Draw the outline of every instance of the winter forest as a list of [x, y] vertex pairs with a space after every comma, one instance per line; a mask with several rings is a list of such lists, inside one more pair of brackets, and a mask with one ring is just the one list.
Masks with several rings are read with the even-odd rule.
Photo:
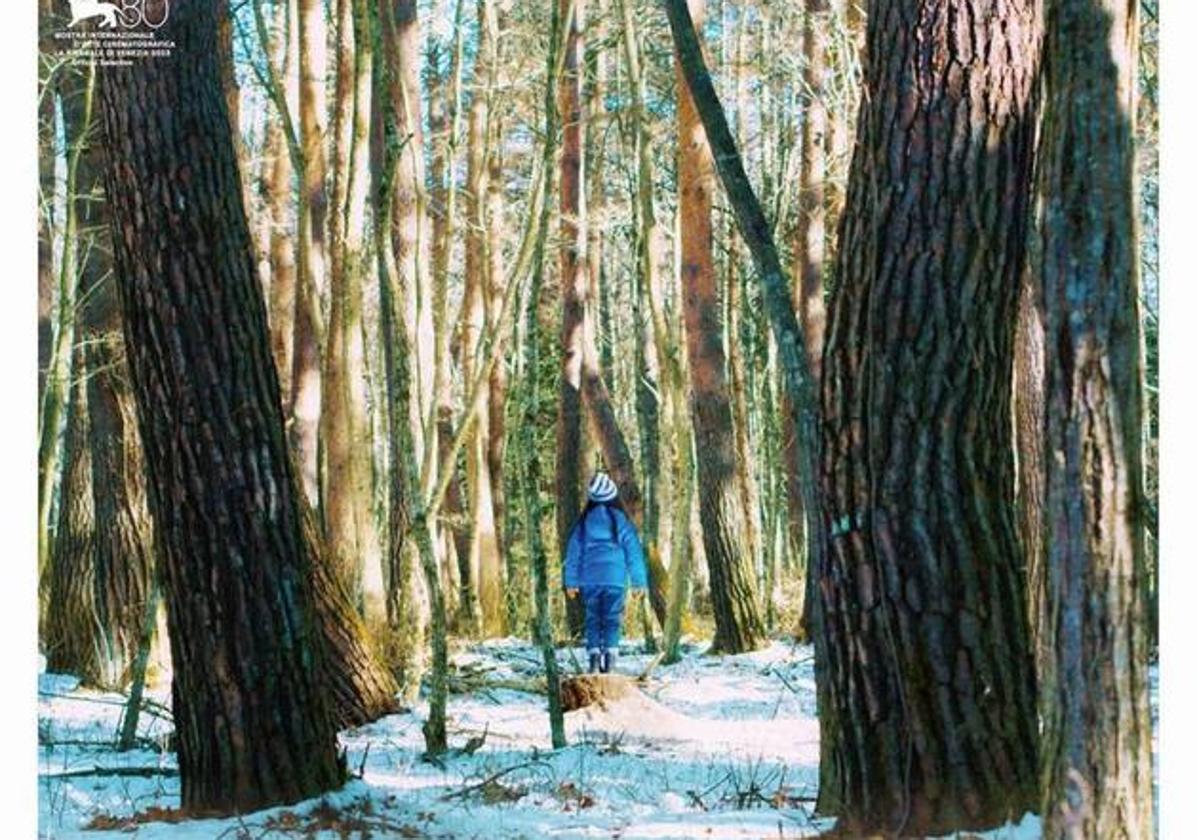
[[[59, 839], [118, 829], [147, 837], [835, 837], [1150, 838], [1157, 835], [1158, 0], [41, 0], [38, 101], [38, 807], [40, 836]], [[163, 54], [115, 61], [73, 49], [110, 31], [153, 35]]]

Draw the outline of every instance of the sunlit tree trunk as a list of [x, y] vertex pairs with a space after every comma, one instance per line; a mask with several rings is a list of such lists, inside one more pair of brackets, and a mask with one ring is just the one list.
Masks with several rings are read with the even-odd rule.
[[327, 33], [322, 0], [298, 0], [299, 52], [299, 92], [300, 138], [303, 158], [298, 188], [302, 194], [297, 206], [298, 250], [294, 324], [293, 363], [289, 393], [288, 422], [291, 439], [298, 458], [302, 485], [309, 503], [317, 506], [320, 500], [318, 449], [321, 396], [321, 349], [323, 327], [320, 300], [326, 274], [326, 224], [329, 202], [326, 184], [327, 156], [325, 145], [325, 96]]
[[[729, 218], [727, 225], [728, 252], [726, 259], [727, 272], [725, 285], [726, 317], [728, 344], [728, 373], [730, 382], [735, 444], [736, 476], [744, 515], [746, 547], [758, 580], [764, 580], [759, 496], [757, 482], [757, 460], [751, 442], [750, 417], [751, 412], [744, 323], [748, 308], [745, 301], [747, 279], [742, 272], [742, 242], [735, 230], [734, 219]], [[748, 97], [745, 48], [746, 27], [740, 26], [736, 35], [732, 74], [732, 85], [736, 102], [736, 123], [737, 141], [743, 146], [747, 133]], [[772, 591], [765, 590], [765, 598], [772, 598]]]
[[[556, 513], [558, 548], [563, 558], [570, 527], [582, 507], [582, 476], [579, 456], [583, 442], [582, 376], [587, 278], [580, 256], [585, 246], [585, 205], [582, 194], [583, 153], [582, 94], [584, 44], [582, 38], [585, 16], [585, 0], [558, 0], [565, 39], [563, 72], [558, 82], [558, 109], [562, 123], [562, 145], [558, 191], [560, 216], [558, 263], [562, 312], [560, 332], [561, 364], [558, 405], [556, 469]], [[581, 635], [582, 613], [578, 599], [567, 599], [568, 620], [571, 635]]]
[[461, 102], [462, 57], [464, 49], [463, 0], [455, 0], [453, 39], [448, 78], [430, 74], [432, 79], [444, 88], [435, 93], [430, 89], [429, 123], [433, 134], [432, 178], [433, 188], [431, 205], [432, 231], [433, 312], [435, 339], [434, 395], [436, 410], [439, 463], [453, 472], [444, 503], [444, 517], [439, 524], [438, 556], [442, 567], [445, 603], [451, 617], [459, 615], [469, 604], [461, 597], [470, 580], [462, 575], [462, 566], [468, 566], [469, 536], [458, 520], [463, 516], [461, 480], [455, 463], [448, 463], [447, 452], [451, 442], [454, 414], [452, 370], [452, 319], [449, 313], [450, 266], [454, 231], [457, 225], [459, 196], [456, 168]]
[[371, 514], [370, 428], [366, 416], [362, 285], [367, 266], [365, 237], [366, 211], [369, 193], [369, 156], [368, 127], [371, 104], [372, 34], [365, 0], [338, 0], [336, 85], [332, 127], [334, 141], [332, 213], [330, 217], [330, 305], [324, 361], [320, 429], [322, 456], [322, 509], [325, 535], [333, 562], [360, 611], [364, 611], [363, 572], [365, 564], [377, 561], [378, 545]]
[[[744, 533], [744, 513], [736, 477], [735, 444], [718, 297], [718, 284], [714, 268], [711, 204], [715, 181], [710, 148], [684, 79], [678, 78], [679, 163], [678, 169], [683, 299], [689, 367], [703, 541], [711, 580], [711, 591], [716, 627], [713, 649], [736, 654], [756, 648], [764, 632], [758, 613], [752, 568]], [[704, 0], [690, 0], [691, 15], [700, 23], [704, 14]]]
[[[659, 370], [660, 399], [641, 381], [639, 399], [643, 437], [650, 444], [642, 447], [645, 475], [646, 505], [656, 501], [656, 514], [643, 516], [646, 525], [655, 520], [659, 533], [654, 544], [652, 529], [645, 527], [646, 551], [649, 567], [649, 597], [652, 608], [662, 626], [667, 624], [669, 577], [662, 559], [669, 557], [672, 571], [678, 555], [673, 542], [678, 538], [674, 525], [674, 498], [678, 493], [673, 471], [681, 452], [675, 433], [675, 405], [685, 402], [680, 348], [669, 331], [664, 309], [664, 278], [671, 275], [663, 228], [658, 222], [654, 199], [654, 175], [643, 69], [643, 48], [636, 25], [632, 0], [619, 0], [622, 22], [624, 55], [633, 96], [632, 131], [635, 139], [637, 224], [638, 305], [649, 309], [642, 314], [644, 354], [650, 372], [654, 365]], [[663, 457], [661, 443], [667, 447]], [[655, 483], [660, 489], [650, 490]]]
[[[261, 190], [264, 207], [265, 241], [269, 271], [269, 313], [273, 356], [279, 373], [284, 405], [289, 403], [295, 329], [296, 283], [296, 251], [293, 243], [292, 184], [294, 170], [282, 120], [268, 117]], [[298, 114], [298, 35], [297, 6], [295, 0], [278, 3], [275, 18], [275, 61], [278, 68], [291, 114]]]
[[[435, 347], [417, 348], [425, 341], [430, 345], [435, 337], [420, 338], [420, 292], [431, 284], [431, 233], [424, 200], [424, 138], [419, 110], [421, 41], [417, 9], [414, 0], [396, 0], [379, 8], [383, 49], [379, 71], [386, 96], [384, 113], [393, 133], [389, 143], [400, 146], [394, 154], [392, 182], [379, 181], [376, 200], [390, 202], [376, 205], [375, 232], [380, 269], [400, 282], [403, 324], [402, 332], [388, 331], [383, 334], [387, 354], [402, 353], [415, 360], [421, 352], [431, 357]], [[428, 595], [421, 568], [418, 542], [409, 534], [412, 499], [405, 491], [403, 455], [398, 448], [401, 437], [436, 447], [436, 432], [423, 412], [409, 380], [408, 397], [402, 405], [390, 398], [389, 409], [406, 406], [406, 414], [388, 417], [390, 512], [386, 603], [388, 624], [396, 634], [396, 665], [405, 702], [416, 701], [427, 660], [427, 636], [430, 620]], [[388, 389], [397, 387], [391, 361], [387, 366]], [[422, 458], [422, 447], [418, 446], [413, 460]], [[429, 521], [430, 538], [436, 541]]]
[[[479, 34], [478, 51], [469, 117], [469, 135], [467, 156], [465, 286], [462, 316], [462, 368], [465, 381], [472, 382], [480, 365], [481, 336], [487, 324], [488, 294], [488, 275], [491, 271], [490, 250], [495, 241], [490, 230], [487, 210], [488, 178], [487, 161], [490, 123], [492, 119], [490, 104], [495, 77], [497, 23], [491, 3], [481, 0], [477, 3]], [[484, 635], [500, 635], [503, 622], [502, 567], [494, 504], [491, 463], [488, 457], [492, 430], [488, 388], [478, 407], [472, 430], [466, 444], [466, 466], [469, 526], [471, 530], [469, 566], [478, 613], [475, 617], [476, 627]]]
[[[567, 745], [560, 687], [560, 677], [551, 621], [548, 558], [542, 531], [547, 518], [544, 514], [543, 477], [540, 456], [541, 426], [546, 425], [540, 403], [542, 372], [541, 354], [551, 347], [551, 337], [544, 334], [543, 326], [551, 312], [552, 301], [542, 293], [551, 203], [546, 199], [541, 206], [525, 320], [525, 353], [527, 396], [518, 440], [523, 470], [523, 480], [520, 495], [523, 501], [524, 527], [533, 583], [535, 610], [534, 638], [539, 646], [544, 664], [552, 747], [557, 750]], [[556, 152], [556, 77], [562, 42], [561, 9], [553, 6], [543, 102], [544, 116], [543, 162], [546, 180], [545, 195], [552, 193], [552, 169]]]
[[1047, 618], [1043, 626], [1047, 656], [1042, 676], [1044, 836], [1050, 838], [1141, 838], [1153, 836], [1152, 731], [1148, 698], [1149, 632], [1147, 626], [1143, 449], [1144, 351], [1141, 327], [1134, 133], [1136, 106], [1138, 20], [1136, 4], [1109, 0], [1064, 0], [1048, 4], [1045, 54], [1044, 117], [1038, 169], [1042, 216], [1036, 279], [1041, 280], [1045, 334], [1045, 489]]

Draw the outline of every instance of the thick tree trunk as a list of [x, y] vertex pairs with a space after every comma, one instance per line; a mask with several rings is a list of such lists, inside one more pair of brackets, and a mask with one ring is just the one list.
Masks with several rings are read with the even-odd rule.
[[[717, 169], [742, 236], [752, 256], [762, 293], [763, 305], [772, 325], [783, 380], [791, 409], [785, 422], [796, 430], [801, 468], [798, 473], [806, 509], [817, 509], [815, 465], [818, 459], [817, 418], [810, 366], [802, 333], [792, 305], [792, 295], [782, 270], [777, 248], [760, 202], [745, 172], [742, 159], [706, 67], [699, 38], [685, 0], [666, 0], [665, 7], [669, 20], [679, 66], [712, 149]], [[809, 542], [812, 568], [821, 568], [823, 542], [820, 530], [816, 528], [814, 536]]]
[[[758, 463], [753, 451], [750, 415], [752, 411], [748, 367], [745, 359], [750, 349], [746, 340], [745, 319], [750, 314], [747, 302], [747, 278], [742, 271], [742, 241], [736, 232], [734, 218], [727, 220], [728, 251], [726, 259], [727, 270], [724, 294], [728, 342], [728, 370], [735, 435], [735, 456], [737, 480], [745, 522], [745, 542], [757, 580], [764, 586], [766, 578], [761, 533], [760, 507], [756, 468]], [[736, 102], [736, 126], [737, 142], [743, 145], [747, 131], [748, 94], [745, 67], [746, 27], [740, 27], [736, 36], [732, 86]], [[765, 589], [766, 598], [772, 595]]]
[[102, 156], [86, 92], [82, 101], [71, 100], [64, 108], [65, 128], [79, 151], [73, 182], [75, 231], [80, 240], [74, 336], [71, 415], [68, 419], [68, 442], [64, 453], [63, 520], [54, 561], [49, 619], [50, 667], [75, 673], [90, 684], [120, 690], [126, 685], [136, 655], [153, 571], [152, 535], [146, 503], [140, 441], [137, 437], [121, 339], [119, 309], [107, 235], [107, 212], [102, 186]]
[[840, 827], [852, 833], [891, 832], [919, 835], [991, 828], [1036, 808], [1035, 687], [1013, 497], [1014, 475], [1010, 390], [1017, 291], [1025, 261], [1034, 137], [1033, 88], [1038, 67], [1040, 28], [1035, 0], [995, 5], [981, 0], [953, 0], [911, 16], [903, 3], [880, 0], [871, 6], [869, 66], [838, 257], [823, 373], [823, 485], [829, 548], [818, 578], [821, 603], [819, 630], [827, 653], [821, 720], [820, 810], [841, 815]]
[[[70, 388], [70, 399], [63, 450], [62, 501], [48, 573], [48, 601], [45, 612], [43, 642], [48, 671], [75, 674], [86, 683], [104, 686], [97, 635], [95, 568], [96, 528], [86, 383], [82, 378]], [[84, 364], [84, 352], [81, 345], [75, 349], [76, 365]]]
[[[582, 466], [579, 456], [583, 442], [582, 378], [587, 280], [580, 254], [585, 246], [585, 204], [582, 197], [583, 135], [581, 100], [585, 0], [558, 0], [565, 38], [563, 73], [558, 81], [557, 104], [563, 131], [559, 183], [560, 230], [559, 267], [562, 311], [560, 333], [561, 360], [557, 429], [556, 502], [557, 539], [560, 556], [564, 557], [569, 531], [582, 506]], [[567, 599], [567, 617], [571, 635], [578, 638], [582, 630], [582, 611], [577, 599]]]
[[[724, 352], [717, 279], [714, 269], [711, 203], [715, 180], [709, 144], [682, 74], [678, 76], [679, 161], [678, 166], [683, 302], [691, 386], [691, 410], [693, 416], [703, 540], [711, 582], [711, 591], [716, 627], [713, 650], [736, 654], [757, 648], [763, 636], [763, 626], [759, 617], [752, 569], [744, 534], [744, 514], [737, 484], [734, 434]], [[699, 26], [704, 13], [704, 0], [689, 0], [692, 17]]]
[[115, 281], [110, 278], [93, 290], [84, 316], [87, 363], [78, 370], [87, 374], [90, 445], [96, 524], [94, 561], [97, 646], [101, 685], [125, 687], [138, 653], [155, 571], [153, 528], [149, 515], [142, 450], [120, 331], [120, 312]]
[[1153, 836], [1152, 734], [1148, 698], [1149, 631], [1146, 625], [1146, 562], [1144, 546], [1143, 400], [1144, 351], [1140, 317], [1134, 139], [1137, 39], [1137, 4], [1107, 0], [1064, 0], [1048, 4], [1044, 120], [1039, 171], [1043, 219], [1038, 249], [1045, 315], [1046, 429], [1047, 615], [1045, 648], [1052, 652], [1042, 676], [1043, 758], [1045, 838], [1137, 838]]
[[[299, 493], [284, 439], [279, 386], [270, 354], [264, 298], [257, 280], [227, 111], [220, 92], [215, 6], [190, 0], [173, 4], [162, 34], [176, 44], [175, 55], [130, 67], [104, 67], [101, 87], [115, 261], [123, 306], [125, 335], [162, 559], [174, 671], [173, 703], [184, 808], [193, 813], [245, 811], [314, 796], [341, 783], [330, 704], [318, 685], [323, 649], [310, 574], [318, 569], [304, 544]], [[164, 122], [151, 115], [170, 112], [172, 119]]]
[[79, 200], [81, 186], [80, 169], [92, 141], [89, 135], [94, 97], [95, 70], [90, 66], [85, 74], [68, 76], [70, 83], [59, 85], [66, 143], [65, 214], [61, 231], [62, 245], [57, 278], [57, 297], [45, 386], [40, 405], [38, 436], [38, 554], [39, 590], [45, 581], [51, 559], [51, 515], [54, 493], [60, 470], [66, 471], [60, 439], [64, 413], [72, 397], [71, 370], [76, 333], [76, 308], [79, 290], [86, 288], [80, 247], [83, 236], [80, 214], [86, 210], [88, 202]]
[[323, 653], [320, 663], [320, 688], [330, 699], [333, 722], [338, 729], [361, 726], [400, 709], [395, 695], [399, 689], [394, 678], [378, 659], [371, 645], [365, 625], [350, 592], [329, 561], [329, 549], [320, 535], [314, 512], [307, 508], [302, 511], [305, 547], [312, 560], [311, 584], [315, 616]]

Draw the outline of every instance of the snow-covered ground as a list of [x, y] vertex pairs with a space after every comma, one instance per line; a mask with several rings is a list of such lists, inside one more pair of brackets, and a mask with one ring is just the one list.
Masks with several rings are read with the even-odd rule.
[[[124, 754], [111, 749], [121, 713], [118, 696], [81, 691], [72, 677], [42, 674], [39, 687], [39, 825], [42, 838], [95, 837], [88, 827], [123, 828], [145, 838], [371, 837], [498, 838], [786, 838], [812, 836], [830, 827], [830, 821], [810, 818], [817, 784], [818, 741], [812, 649], [777, 642], [759, 653], [711, 658], [692, 645], [681, 663], [654, 668], [641, 697], [566, 715], [568, 747], [552, 752], [544, 697], [510, 688], [484, 687], [449, 697], [450, 741], [455, 748], [486, 736], [477, 751], [448, 758], [440, 766], [421, 761], [423, 707], [340, 734], [351, 772], [360, 777], [321, 799], [224, 820], [127, 822], [130, 816], [179, 807], [179, 781], [176, 775], [112, 776], [101, 771], [121, 767], [174, 769], [174, 755], [161, 748], [170, 732], [170, 722], [150, 715], [141, 719], [139, 748]], [[454, 655], [453, 664], [473, 683], [523, 683], [541, 674], [539, 652], [524, 640], [506, 639], [473, 646]], [[1030, 816], [1021, 824], [985, 834], [994, 840], [1038, 837], [1037, 821]], [[617, 670], [637, 675], [651, 660], [627, 642]], [[582, 651], [559, 651], [563, 671], [571, 673]], [[169, 684], [149, 693], [159, 704], [169, 704]], [[100, 768], [95, 775], [63, 775]]]

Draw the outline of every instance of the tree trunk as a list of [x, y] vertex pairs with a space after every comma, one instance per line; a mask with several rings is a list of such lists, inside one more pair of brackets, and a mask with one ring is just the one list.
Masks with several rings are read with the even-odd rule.
[[[267, 230], [266, 238], [269, 272], [269, 313], [273, 356], [279, 375], [284, 405], [289, 404], [291, 383], [288, 375], [293, 367], [293, 351], [295, 335], [296, 283], [296, 255], [292, 237], [291, 216], [293, 167], [281, 119], [268, 119], [265, 146], [264, 176], [261, 187]], [[298, 25], [292, 19], [295, 0], [279, 3], [276, 13], [275, 52], [281, 57], [280, 66], [288, 107], [291, 113], [298, 113]]]
[[378, 542], [373, 526], [370, 430], [366, 415], [362, 285], [367, 263], [364, 235], [370, 176], [368, 126], [371, 104], [372, 34], [365, 0], [338, 0], [336, 85], [333, 124], [333, 211], [330, 221], [330, 306], [321, 393], [322, 509], [325, 533], [331, 559], [359, 611], [364, 611], [363, 572], [365, 565], [377, 562]]
[[[432, 220], [433, 311], [435, 340], [434, 396], [437, 414], [438, 462], [453, 472], [444, 504], [444, 517], [439, 523], [438, 554], [442, 567], [446, 605], [452, 615], [471, 606], [469, 600], [461, 597], [470, 580], [461, 577], [461, 566], [468, 560], [469, 538], [459, 523], [463, 510], [461, 483], [456, 463], [450, 463], [447, 454], [453, 432], [452, 333], [448, 302], [449, 275], [453, 238], [457, 217], [457, 197], [456, 156], [461, 94], [462, 58], [464, 49], [463, 0], [455, 0], [453, 46], [448, 79], [439, 96], [430, 90], [429, 124], [435, 141], [432, 162], [433, 197], [430, 205]], [[465, 616], [467, 625], [473, 616]], [[439, 84], [439, 74], [432, 77]]]
[[[749, 348], [746, 338], [745, 318], [749, 313], [747, 302], [747, 278], [742, 271], [742, 243], [735, 229], [734, 219], [727, 218], [728, 253], [726, 259], [727, 270], [725, 287], [728, 363], [735, 442], [735, 456], [737, 480], [745, 522], [745, 543], [756, 578], [763, 584], [765, 579], [757, 473], [750, 426], [751, 398], [746, 355]], [[736, 35], [732, 85], [736, 101], [736, 125], [737, 141], [742, 145], [746, 137], [748, 101], [744, 54], [746, 27], [740, 27]]]
[[[645, 504], [653, 504], [655, 492], [656, 510], [654, 514], [645, 513], [646, 557], [649, 564], [649, 598], [653, 611], [663, 628], [667, 624], [670, 584], [663, 558], [669, 556], [672, 570], [678, 555], [673, 542], [679, 538], [673, 527], [673, 498], [680, 492], [672, 477], [681, 444], [677, 436], [675, 402], [684, 402], [684, 382], [679, 349], [668, 328], [664, 308], [663, 278], [669, 274], [664, 232], [657, 220], [653, 191], [652, 141], [648, 127], [642, 45], [639, 39], [631, 0], [619, 0], [622, 19], [624, 53], [633, 95], [632, 127], [635, 137], [637, 163], [636, 186], [637, 215], [640, 227], [637, 240], [640, 287], [637, 292], [638, 306], [649, 305], [643, 332], [644, 353], [650, 372], [654, 361], [660, 373], [661, 400], [650, 391], [637, 402], [644, 402], [642, 424], [648, 426], [646, 438], [651, 444], [641, 448], [646, 488]], [[659, 445], [661, 439], [669, 442], [671, 457], [661, 458]], [[655, 522], [659, 530], [658, 539], [654, 544], [650, 523]], [[670, 492], [658, 492], [653, 485], [669, 488]], [[641, 391], [648, 391], [647, 382], [642, 380]]]
[[52, 348], [54, 304], [54, 217], [57, 185], [55, 176], [56, 122], [55, 109], [57, 84], [53, 84], [53, 68], [51, 63], [54, 52], [53, 32], [57, 25], [50, 0], [38, 0], [39, 46], [38, 127], [38, 165], [39, 177], [38, 222], [38, 404], [40, 409], [44, 396]]
[[383, 43], [388, 62], [387, 89], [401, 145], [399, 167], [395, 180], [394, 215], [390, 240], [397, 261], [398, 281], [402, 284], [405, 326], [409, 342], [407, 349], [412, 361], [412, 432], [424, 490], [436, 483], [439, 451], [437, 442], [435, 381], [436, 377], [435, 298], [433, 267], [433, 232], [429, 222], [425, 185], [425, 146], [420, 75], [422, 54], [416, 4], [410, 0], [392, 0], [383, 13]]
[[[544, 516], [541, 486], [542, 472], [539, 454], [538, 420], [540, 416], [540, 305], [549, 205], [546, 200], [543, 209], [526, 317], [525, 348], [528, 377], [528, 395], [520, 432], [520, 446], [524, 470], [522, 496], [524, 507], [524, 525], [534, 586], [535, 614], [535, 639], [540, 648], [545, 670], [552, 747], [559, 750], [567, 745], [565, 733], [559, 671], [553, 637], [549, 597], [548, 562], [541, 529]], [[560, 10], [553, 8], [547, 79], [552, 80], [561, 38]], [[551, 165], [554, 145], [551, 132], [556, 122], [553, 110], [553, 91], [549, 88], [545, 93], [546, 162]]]
[[[1049, 647], [1050, 637], [1045, 631], [1048, 617], [1046, 536], [1044, 515], [1045, 471], [1045, 359], [1043, 309], [1041, 279], [1031, 273], [1035, 271], [1032, 264], [1023, 280], [1020, 291], [1015, 332], [1013, 377], [1015, 453], [1017, 467], [1016, 508], [1018, 527], [1025, 558], [1025, 573], [1030, 631], [1037, 673], [1041, 675], [1053, 653]], [[1034, 261], [1037, 242], [1032, 238], [1030, 256]]]
[[[104, 67], [101, 88], [115, 262], [123, 307], [125, 335], [162, 558], [174, 671], [173, 702], [184, 808], [194, 814], [242, 812], [311, 797], [337, 786], [343, 779], [329, 704], [320, 686], [322, 650], [311, 573], [320, 569], [304, 546], [300, 499], [285, 441], [278, 380], [270, 354], [264, 298], [257, 280], [226, 107], [221, 96], [215, 6], [191, 0], [174, 4], [162, 34], [176, 44], [175, 56], [128, 67]], [[166, 123], [151, 116], [169, 112]]]
[[1025, 262], [1034, 136], [1033, 88], [1038, 64], [1039, 23], [1035, 0], [1004, 4], [955, 0], [911, 17], [902, 3], [881, 0], [871, 6], [868, 77], [838, 256], [823, 374], [823, 485], [829, 548], [817, 581], [822, 596], [819, 629], [827, 653], [819, 809], [840, 815], [840, 827], [852, 833], [891, 832], [918, 835], [989, 829], [1036, 808], [1035, 688], [1013, 499], [1014, 475], [1010, 388], [1018, 285]]
[[85, 76], [71, 76], [72, 84], [60, 86], [64, 135], [67, 139], [65, 193], [65, 216], [62, 227], [62, 249], [59, 262], [57, 300], [45, 386], [40, 405], [38, 436], [38, 554], [39, 586], [46, 578], [51, 560], [51, 516], [54, 492], [63, 465], [63, 448], [60, 444], [64, 412], [72, 399], [71, 370], [76, 332], [76, 306], [81, 285], [88, 279], [82, 276], [80, 213], [86, 210], [87, 202], [79, 201], [80, 183], [79, 170], [91, 141], [88, 134], [92, 125], [95, 70], [90, 65]]
[[[711, 201], [715, 182], [709, 144], [682, 75], [678, 74], [679, 161], [678, 170], [683, 299], [689, 367], [703, 540], [709, 570], [716, 629], [713, 650], [737, 654], [757, 648], [764, 633], [758, 612], [752, 568], [744, 535], [744, 514], [737, 486], [734, 433], [720, 318], [717, 277], [714, 270]], [[698, 26], [704, 15], [705, 0], [689, 0], [690, 11]]]
[[1106, 0], [1065, 0], [1048, 5], [1044, 115], [1039, 171], [1043, 219], [1038, 254], [1045, 315], [1046, 430], [1045, 440], [1048, 620], [1044, 626], [1049, 656], [1042, 679], [1045, 838], [1136, 838], [1153, 836], [1152, 734], [1148, 697], [1149, 632], [1146, 623], [1146, 563], [1144, 539], [1143, 408], [1144, 347], [1141, 330], [1134, 136], [1138, 25], [1136, 4]]
[[[423, 727], [427, 754], [435, 757], [447, 751], [446, 713], [448, 664], [446, 614], [428, 511], [425, 502], [411, 421], [413, 417], [411, 375], [407, 350], [414, 338], [407, 333], [407, 322], [403, 316], [408, 306], [401, 300], [394, 252], [385, 247], [383, 232], [392, 227], [394, 193], [388, 186], [399, 164], [393, 152], [388, 152], [380, 189], [376, 193], [379, 224], [376, 230], [380, 256], [379, 301], [386, 378], [389, 425], [388, 444], [391, 467], [391, 490], [390, 526], [392, 555], [403, 562], [410, 562], [410, 554], [403, 554], [407, 543], [415, 542], [414, 553], [421, 565], [428, 602], [431, 669], [429, 691], [429, 715]], [[412, 611], [400, 605], [392, 615], [409, 616]], [[396, 17], [396, 22], [409, 20], [409, 8]], [[396, 573], [405, 575], [409, 572], [401, 567]], [[414, 584], [403, 587], [414, 593]], [[389, 150], [398, 144], [386, 143]]]
[[[585, 246], [585, 204], [582, 197], [583, 131], [581, 106], [583, 41], [585, 0], [558, 0], [565, 35], [563, 73], [558, 81], [557, 104], [562, 124], [562, 150], [560, 160], [559, 194], [560, 222], [559, 271], [562, 309], [560, 335], [561, 357], [557, 429], [556, 502], [557, 539], [560, 556], [564, 558], [570, 529], [582, 506], [582, 476], [579, 454], [582, 449], [583, 427], [582, 378], [587, 280], [580, 254]], [[571, 636], [581, 637], [583, 616], [578, 599], [567, 599], [567, 617]]]
[[[85, 683], [104, 686], [97, 635], [95, 569], [96, 527], [86, 381], [80, 377], [70, 388], [70, 399], [63, 450], [62, 501], [48, 573], [48, 593], [43, 640], [48, 671], [75, 674]], [[76, 367], [84, 362], [84, 349], [79, 344], [74, 351]]]
[[[818, 459], [816, 413], [810, 365], [802, 333], [792, 306], [792, 296], [782, 270], [777, 248], [760, 202], [744, 170], [742, 159], [706, 67], [699, 38], [685, 0], [665, 0], [679, 68], [701, 121], [723, 185], [743, 238], [752, 256], [761, 290], [764, 308], [770, 318], [786, 392], [790, 399], [786, 422], [796, 430], [801, 468], [798, 472], [804, 506], [808, 509], [817, 509], [815, 465]], [[823, 541], [820, 529], [809, 542], [812, 568], [821, 569]]]
[[[803, 330], [816, 389], [820, 385], [826, 317], [823, 286], [825, 251], [825, 198], [824, 183], [826, 171], [825, 140], [827, 121], [825, 70], [828, 35], [831, 25], [827, 0], [808, 0], [804, 17], [804, 41], [805, 59], [803, 77], [808, 94], [803, 121], [797, 228], [795, 245], [796, 269], [795, 304]], [[792, 533], [796, 536], [801, 533], [803, 557], [811, 556], [806, 543], [813, 528], [806, 518], [801, 502], [796, 475], [798, 459], [792, 454], [786, 459], [791, 473], [791, 511], [804, 514], [792, 524]], [[807, 634], [813, 629], [814, 611], [818, 595], [809, 564], [805, 575], [801, 633]]]
[[[384, 335], [383, 341], [410, 340], [396, 351], [417, 359], [433, 353], [436, 348], [422, 345], [435, 339], [420, 335], [422, 290], [430, 285], [431, 234], [424, 207], [424, 141], [419, 109], [420, 29], [415, 0], [399, 0], [380, 7], [382, 25], [389, 112], [396, 141], [401, 143], [394, 166], [393, 188], [380, 183], [379, 190], [391, 189], [391, 224], [377, 223], [378, 250], [394, 255], [395, 273], [403, 291], [404, 333]], [[425, 667], [425, 646], [429, 620], [427, 595], [420, 572], [418, 546], [406, 536], [410, 520], [410, 498], [404, 496], [397, 450], [392, 445], [390, 464], [391, 515], [387, 609], [388, 621], [397, 634], [398, 667], [404, 700], [415, 702]], [[430, 421], [427, 434], [420, 428], [428, 421], [417, 399], [408, 401], [408, 414], [389, 418], [392, 443], [400, 432], [395, 424], [407, 423], [412, 442], [422, 437], [425, 445], [436, 448], [437, 433]]]
[[299, 247], [294, 328], [293, 364], [289, 391], [288, 422], [293, 445], [298, 457], [302, 485], [309, 504], [319, 506], [319, 419], [321, 403], [320, 351], [323, 331], [320, 297], [325, 282], [326, 260], [325, 252], [328, 199], [326, 186], [327, 160], [324, 125], [327, 36], [322, 0], [298, 0], [299, 42], [299, 115], [303, 162], [299, 186], [301, 193], [297, 223]]
[[64, 452], [63, 519], [54, 565], [49, 616], [50, 667], [75, 673], [90, 684], [120, 690], [126, 685], [136, 655], [153, 571], [152, 533], [146, 506], [140, 442], [136, 432], [119, 328], [119, 311], [107, 237], [107, 214], [101, 181], [102, 159], [88, 92], [70, 84], [65, 89], [84, 98], [64, 102], [64, 127], [79, 151], [73, 181], [74, 223], [79, 249], [71, 414], [68, 420], [68, 443]]
[[78, 371], [87, 375], [90, 443], [96, 526], [94, 549], [96, 622], [101, 685], [125, 687], [138, 654], [155, 572], [153, 529], [149, 514], [141, 441], [137, 429], [133, 396], [129, 387], [124, 348], [120, 333], [120, 310], [115, 281], [110, 278], [92, 290], [83, 319], [87, 361]]
[[[492, 120], [490, 101], [495, 72], [496, 24], [492, 4], [479, 0], [477, 7], [479, 34], [478, 51], [469, 117], [466, 206], [469, 223], [466, 232], [465, 288], [462, 315], [462, 368], [465, 381], [472, 383], [481, 364], [481, 336], [487, 324], [489, 257], [493, 243], [487, 209], [487, 181], [488, 129]], [[488, 455], [492, 431], [488, 389], [480, 402], [466, 446], [466, 466], [469, 522], [471, 527], [469, 565], [478, 607], [477, 628], [485, 637], [502, 635], [504, 604], [502, 593], [502, 562], [493, 493], [493, 482]]]

